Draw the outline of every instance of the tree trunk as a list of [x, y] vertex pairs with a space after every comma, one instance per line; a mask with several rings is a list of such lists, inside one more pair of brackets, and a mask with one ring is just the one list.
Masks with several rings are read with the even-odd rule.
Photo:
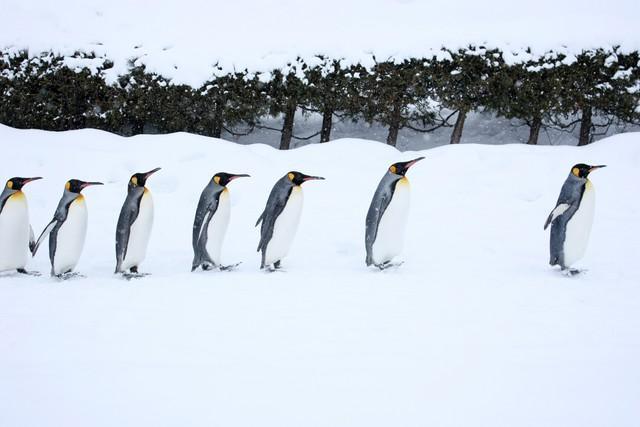
[[136, 119], [134, 119], [131, 123], [131, 133], [132, 135], [136, 135], [143, 134], [144, 132], [144, 122]]
[[321, 126], [320, 141], [321, 143], [330, 141], [332, 127], [333, 109], [332, 107], [327, 107], [323, 113], [322, 128]]
[[214, 105], [214, 114], [213, 118], [212, 135], [210, 136], [217, 138], [221, 138], [223, 127], [223, 106], [220, 101], [216, 101]]
[[297, 107], [297, 102], [294, 100], [290, 100], [288, 104], [285, 113], [284, 121], [283, 126], [281, 133], [280, 150], [289, 150], [293, 132], [294, 118]]
[[590, 144], [590, 134], [592, 123], [592, 110], [591, 106], [587, 106], [582, 109], [582, 113], [579, 138], [578, 146], [582, 146]]
[[388, 145], [395, 147], [396, 145], [400, 127], [401, 115], [401, 107], [397, 101], [394, 105], [389, 126], [389, 130], [386, 141]]
[[537, 145], [539, 136], [539, 134], [542, 124], [542, 118], [537, 116], [536, 117], [535, 116], [530, 124], [530, 129], [529, 138], [527, 142], [528, 145]]
[[460, 143], [464, 125], [466, 119], [467, 111], [461, 108], [458, 113], [456, 121], [450, 140], [450, 144], [458, 144]]

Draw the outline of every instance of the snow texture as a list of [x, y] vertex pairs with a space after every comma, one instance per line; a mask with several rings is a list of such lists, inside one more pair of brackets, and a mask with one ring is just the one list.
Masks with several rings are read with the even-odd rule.
[[113, 80], [126, 72], [130, 61], [147, 65], [149, 70], [173, 79], [174, 83], [185, 83], [197, 87], [212, 76], [214, 64], [218, 64], [224, 72], [247, 68], [251, 71], [267, 71], [281, 67], [300, 56], [306, 59], [321, 54], [370, 65], [374, 53], [378, 59], [447, 55], [439, 50], [444, 46], [453, 49], [473, 44], [503, 48], [507, 62], [519, 62], [552, 50], [568, 53], [567, 60], [571, 61], [574, 54], [584, 49], [621, 45], [623, 50], [640, 49], [640, 39], [637, 35], [637, 18], [640, 14], [640, 3], [635, 0], [611, 0], [604, 6], [599, 2], [579, 0], [541, 0], [531, 4], [517, 4], [510, 0], [462, 1], [448, 3], [405, 0], [327, 0], [319, 2], [237, 0], [230, 2], [194, 0], [162, 2], [115, 0], [61, 0], [50, 2], [39, 0], [3, 0], [0, 48], [28, 49], [31, 54], [52, 50], [71, 57], [75, 51], [96, 52], [97, 59], [67, 59], [70, 66], [97, 68], [105, 56], [115, 62], [107, 77]]
[[[68, 177], [103, 181], [107, 185], [84, 190], [89, 215], [87, 241], [77, 269], [88, 277], [59, 282], [47, 276], [0, 275], [0, 426], [425, 426], [636, 426], [640, 416], [640, 272], [634, 267], [640, 248], [640, 232], [637, 166], [640, 161], [640, 133], [621, 134], [583, 148], [469, 144], [403, 153], [377, 142], [344, 139], [281, 152], [264, 145], [243, 145], [186, 134], [124, 138], [92, 130], [53, 133], [0, 127], [0, 168], [5, 177], [41, 175], [45, 178], [24, 187], [36, 233], [48, 222]], [[589, 271], [571, 279], [548, 266], [548, 233], [541, 228], [572, 165], [579, 162], [609, 165], [591, 175], [598, 194], [594, 225], [585, 258], [575, 266]], [[381, 175], [390, 164], [422, 155], [427, 157], [410, 170], [412, 201], [401, 268], [380, 272], [364, 267], [364, 221], [369, 202]], [[327, 179], [305, 184], [305, 207], [290, 255], [282, 261], [286, 272], [260, 273], [255, 223], [273, 183], [291, 168]], [[231, 221], [221, 259], [226, 263], [243, 261], [236, 272], [191, 272], [191, 224], [201, 189], [217, 171], [251, 173], [252, 177], [230, 183]], [[152, 276], [128, 281], [113, 276], [115, 225], [131, 173], [163, 166], [147, 183], [156, 203], [155, 221], [146, 261], [140, 267]], [[27, 267], [46, 273], [49, 269], [46, 251], [40, 251]]]

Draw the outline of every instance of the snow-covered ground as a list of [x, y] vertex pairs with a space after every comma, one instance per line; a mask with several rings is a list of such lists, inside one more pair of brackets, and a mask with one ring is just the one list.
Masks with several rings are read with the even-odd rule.
[[[640, 155], [640, 133], [622, 134], [583, 148], [512, 145], [492, 146], [467, 144], [403, 153], [377, 142], [344, 139], [282, 153], [264, 145], [243, 145], [185, 134], [124, 138], [92, 130], [55, 133], [17, 130], [0, 126], [0, 169], [4, 177], [42, 175], [45, 179], [26, 186], [33, 226], [38, 233], [50, 218], [67, 179], [103, 180], [107, 185], [84, 190], [89, 210], [89, 227], [85, 251], [77, 269], [88, 277], [59, 283], [47, 277], [0, 276], [0, 425], [5, 426], [461, 426], [636, 426], [640, 417], [640, 274], [635, 266], [640, 248], [640, 208], [636, 176]], [[598, 195], [595, 221], [588, 253], [580, 265], [589, 272], [569, 279], [547, 265], [548, 235], [541, 228], [571, 167], [576, 161], [609, 165], [592, 176]], [[419, 155], [427, 156], [408, 173], [413, 192], [403, 267], [383, 273], [369, 270], [364, 265], [364, 218], [372, 193], [389, 164]], [[305, 184], [305, 209], [292, 253], [284, 261], [286, 273], [260, 273], [255, 223], [274, 181], [292, 168], [328, 179]], [[231, 183], [232, 219], [222, 257], [227, 262], [243, 261], [237, 272], [190, 274], [190, 234], [194, 211], [202, 186], [218, 171], [252, 174], [252, 178]], [[128, 282], [113, 276], [115, 225], [130, 173], [158, 166], [164, 168], [148, 181], [156, 202], [156, 220], [144, 270], [152, 276]], [[40, 251], [29, 267], [48, 273], [47, 250]]]
[[[628, 50], [640, 49], [640, 40], [637, 35], [637, 18], [640, 14], [640, 3], [636, 0], [609, 0], [605, 6], [596, 1], [572, 0], [539, 0], [534, 3], [499, 0], [440, 2], [408, 0], [325, 0], [317, 2], [302, 2], [294, 0], [259, 1], [253, 0], [216, 1], [196, 0], [167, 1], [90, 0], [3, 0], [0, 30], [0, 48], [28, 49], [31, 54], [52, 50], [69, 56], [77, 51], [92, 52], [114, 60], [114, 66], [108, 74], [112, 79], [126, 71], [130, 60], [146, 64], [149, 70], [160, 73], [176, 82], [198, 86], [211, 77], [216, 63], [225, 71], [248, 68], [252, 71], [268, 71], [282, 66], [300, 56], [308, 59], [319, 53], [353, 62], [372, 63], [372, 53], [379, 59], [426, 56], [444, 46], [453, 49], [473, 43], [503, 48], [508, 60], [515, 61], [528, 58], [523, 49], [530, 46], [536, 55], [551, 49], [572, 54], [586, 48], [604, 48], [616, 45]], [[70, 65], [95, 66], [101, 59], [93, 64], [89, 61], [69, 61]], [[509, 58], [511, 52], [519, 53], [519, 57]]]

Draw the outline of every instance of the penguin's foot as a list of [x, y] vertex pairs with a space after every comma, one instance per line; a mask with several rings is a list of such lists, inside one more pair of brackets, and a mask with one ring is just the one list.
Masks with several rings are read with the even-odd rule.
[[41, 273], [37, 271], [27, 271], [27, 270], [23, 268], [19, 268], [18, 270], [17, 268], [17, 272], [21, 274], [33, 276], [41, 276]]
[[58, 275], [53, 276], [61, 281], [64, 281], [72, 279], [81, 278], [86, 278], [86, 276], [81, 274], [77, 272], [73, 272], [69, 271]]
[[122, 277], [128, 281], [132, 279], [138, 279], [143, 278], [150, 275], [150, 273], [128, 272], [122, 272]]
[[219, 271], [232, 271], [236, 269], [241, 263], [242, 262], [237, 262], [239, 263], [236, 263], [228, 265], [219, 265], [218, 268]]
[[278, 262], [271, 265], [264, 267], [263, 270], [268, 273], [279, 272], [283, 272], [287, 271], [285, 270], [281, 267], [280, 262]]
[[381, 271], [382, 271], [386, 270], [390, 268], [397, 268], [401, 266], [404, 262], [402, 261], [394, 263], [390, 261], [386, 261], [383, 263], [374, 265]]
[[208, 271], [212, 270], [215, 266], [215, 265], [211, 263], [206, 262], [201, 264], [201, 267], [203, 271]]
[[561, 270], [564, 275], [568, 277], [572, 277], [578, 275], [579, 275], [587, 271], [586, 269], [580, 269], [566, 268]]

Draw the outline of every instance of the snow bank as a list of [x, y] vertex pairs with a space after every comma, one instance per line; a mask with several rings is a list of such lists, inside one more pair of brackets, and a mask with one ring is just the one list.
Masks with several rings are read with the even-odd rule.
[[214, 64], [218, 63], [226, 71], [248, 68], [252, 71], [267, 71], [282, 66], [300, 56], [308, 58], [319, 53], [353, 62], [370, 63], [372, 52], [379, 58], [422, 57], [445, 46], [453, 49], [472, 43], [501, 47], [509, 58], [511, 52], [526, 59], [523, 48], [531, 47], [534, 54], [541, 54], [550, 49], [565, 49], [570, 52], [619, 44], [630, 50], [640, 48], [640, 41], [637, 36], [637, 18], [640, 14], [640, 4], [634, 0], [614, 0], [607, 3], [607, 7], [578, 0], [563, 1], [543, 0], [531, 5], [519, 5], [507, 0], [465, 1], [444, 3], [404, 0], [359, 0], [346, 2], [337, 0], [318, 2], [237, 0], [232, 2], [189, 0], [174, 2], [71, 0], [48, 2], [36, 0], [5, 0], [3, 6], [3, 24], [0, 28], [0, 48], [28, 49], [33, 54], [50, 50], [69, 55], [78, 50], [108, 57], [116, 62], [110, 77], [125, 73], [130, 59], [145, 64], [150, 69], [176, 81], [197, 86], [211, 77]]
[[[90, 215], [86, 247], [77, 269], [89, 277], [61, 283], [46, 277], [0, 276], [0, 426], [171, 426], [301, 426], [469, 426], [635, 426], [640, 416], [640, 273], [633, 267], [640, 249], [640, 205], [635, 174], [640, 157], [640, 133], [619, 135], [584, 148], [566, 147], [490, 146], [469, 144], [404, 153], [372, 141], [344, 139], [282, 152], [263, 145], [247, 146], [185, 134], [123, 138], [93, 130], [53, 133], [0, 127], [0, 169], [5, 178], [17, 175], [41, 175], [46, 178], [25, 188], [36, 233], [49, 221], [67, 178], [105, 181], [105, 186], [84, 191]], [[548, 235], [541, 229], [572, 163], [604, 163], [610, 166], [592, 176], [598, 195], [591, 244], [581, 265], [590, 271], [577, 278], [565, 278], [547, 265]], [[409, 172], [413, 197], [403, 267], [382, 274], [364, 267], [364, 219], [372, 193], [389, 163], [423, 154], [427, 158]], [[258, 231], [253, 227], [274, 181], [292, 168], [327, 177], [326, 181], [305, 184], [305, 205], [300, 228], [284, 273], [259, 273]], [[231, 183], [232, 214], [222, 261], [243, 261], [238, 272], [189, 274], [191, 258], [190, 231], [196, 202], [203, 185], [217, 171], [250, 173], [252, 178]], [[156, 202], [156, 219], [147, 260], [140, 269], [153, 275], [131, 283], [113, 277], [115, 225], [130, 173], [162, 165], [163, 169], [148, 182]], [[47, 251], [41, 251], [29, 267], [48, 272]]]

